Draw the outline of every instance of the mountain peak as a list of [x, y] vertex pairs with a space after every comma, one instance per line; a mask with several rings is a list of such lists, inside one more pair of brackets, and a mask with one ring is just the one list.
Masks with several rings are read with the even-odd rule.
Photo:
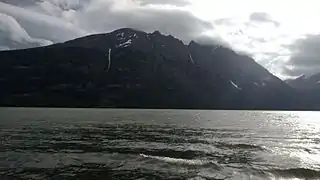
[[160, 31], [157, 30], [153, 32], [152, 35], [162, 35]]
[[306, 79], [308, 77], [304, 74], [301, 75], [296, 78], [297, 79]]
[[144, 31], [140, 31], [132, 28], [121, 28], [116, 30], [115, 30], [110, 33], [126, 32], [140, 32], [140, 33]]
[[192, 39], [188, 45], [190, 47], [200, 45], [198, 43], [193, 40]]

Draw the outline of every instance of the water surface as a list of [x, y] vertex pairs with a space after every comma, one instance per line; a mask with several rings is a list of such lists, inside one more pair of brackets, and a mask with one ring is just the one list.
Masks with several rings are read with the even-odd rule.
[[0, 108], [0, 179], [97, 179], [226, 179], [320, 179], [320, 112], [279, 112], [247, 111], [202, 111], [180, 110], [135, 110], [113, 109], [61, 109], [39, 108]]

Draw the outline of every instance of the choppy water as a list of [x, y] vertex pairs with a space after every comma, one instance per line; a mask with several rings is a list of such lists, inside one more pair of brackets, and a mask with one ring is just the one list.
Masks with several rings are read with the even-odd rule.
[[320, 112], [288, 112], [210, 111], [146, 110], [62, 109], [4, 108], [0, 108], [0, 180], [15, 179], [106, 179], [234, 179], [320, 179]]

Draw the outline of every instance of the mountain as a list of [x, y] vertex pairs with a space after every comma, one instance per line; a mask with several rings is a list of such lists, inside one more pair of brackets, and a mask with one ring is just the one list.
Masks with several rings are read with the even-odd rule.
[[124, 28], [105, 34], [96, 34], [49, 46], [38, 48], [0, 52], [0, 82], [3, 86], [0, 90], [0, 106], [55, 106], [78, 107], [115, 107], [138, 108], [189, 108], [222, 109], [289, 109], [296, 108], [295, 90], [273, 75], [248, 56], [238, 54], [232, 50], [221, 46], [215, 46], [201, 45], [193, 41], [188, 45], [170, 35], [163, 35], [157, 31], [150, 33]]
[[320, 73], [317, 74], [309, 76], [303, 75], [295, 79], [291, 79], [284, 81], [288, 84], [298, 92], [298, 95], [301, 100], [299, 101], [303, 104], [300, 104], [303, 108], [308, 109], [320, 109], [320, 93], [319, 95], [320, 87]]
[[303, 90], [320, 90], [320, 73], [310, 76], [303, 75], [298, 77], [299, 78], [293, 79], [286, 80], [286, 84], [287, 83], [292, 87], [296, 89]]

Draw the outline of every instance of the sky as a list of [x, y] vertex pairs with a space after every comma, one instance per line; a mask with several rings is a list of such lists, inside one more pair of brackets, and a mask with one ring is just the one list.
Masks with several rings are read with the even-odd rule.
[[320, 72], [320, 24], [318, 20], [320, 13], [318, 0], [297, 0], [291, 1], [279, 0], [177, 0], [0, 0], [0, 50], [48, 45], [53, 43], [62, 42], [89, 34], [110, 32], [116, 29], [126, 27], [151, 32], [158, 30], [165, 34], [172, 34], [187, 43], [191, 40], [209, 44], [222, 44], [242, 53], [249, 55], [275, 75], [283, 79], [296, 77], [302, 75], [311, 75]]

